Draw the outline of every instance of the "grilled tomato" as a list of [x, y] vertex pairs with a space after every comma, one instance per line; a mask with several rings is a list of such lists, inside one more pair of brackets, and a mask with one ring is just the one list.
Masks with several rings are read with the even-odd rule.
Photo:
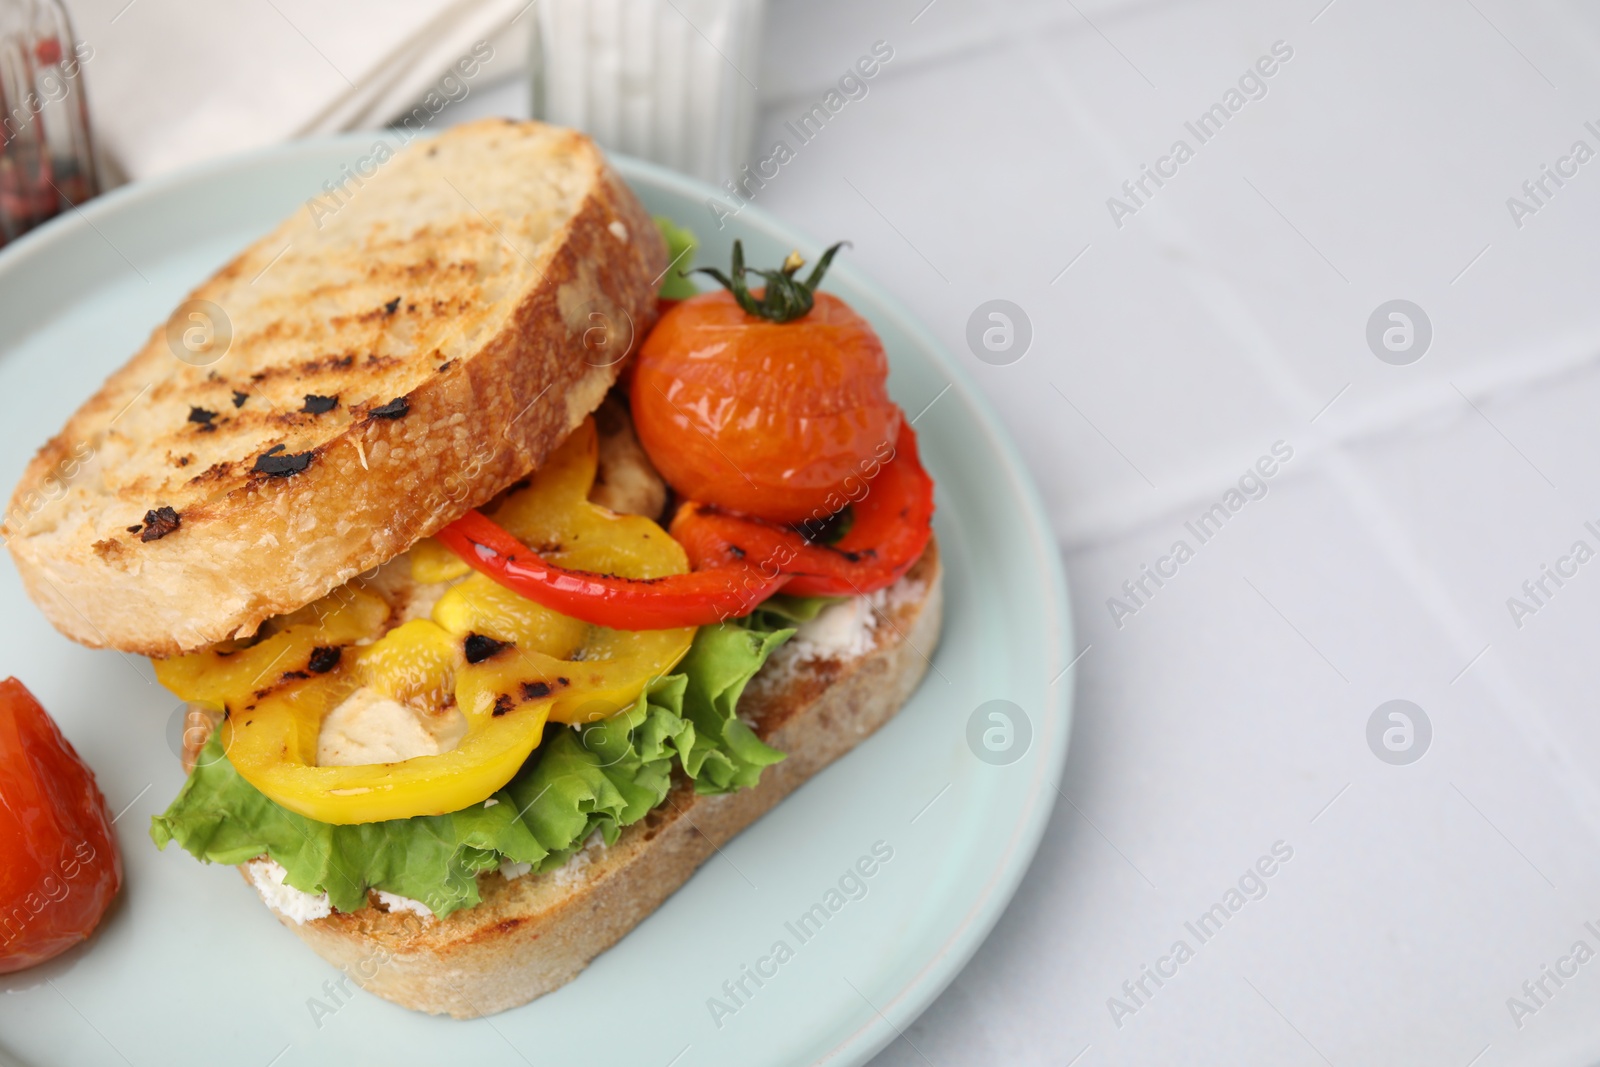
[[[883, 345], [867, 321], [836, 296], [815, 291], [840, 244], [828, 249], [805, 281], [795, 277], [804, 262], [792, 253], [779, 271], [747, 271], [740, 242], [735, 241], [731, 275], [707, 268], [727, 289], [695, 296], [669, 309], [643, 343], [631, 385], [631, 406], [639, 437], [655, 466], [682, 496], [723, 509], [779, 523], [817, 522], [831, 515], [846, 483], [877, 465], [882, 450], [896, 442], [903, 415], [886, 393], [887, 363]], [[765, 277], [766, 287], [753, 292], [745, 285], [747, 272]]]
[[122, 868], [103, 798], [90, 771], [29, 691], [14, 677], [0, 683], [0, 974], [18, 971], [54, 957], [89, 937], [121, 885]]

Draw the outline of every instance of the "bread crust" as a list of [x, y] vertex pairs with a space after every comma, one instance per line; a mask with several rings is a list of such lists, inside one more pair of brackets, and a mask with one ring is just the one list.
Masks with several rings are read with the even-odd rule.
[[[233, 328], [233, 346], [212, 366], [195, 366], [176, 357], [163, 325], [31, 461], [0, 526], [28, 594], [61, 632], [85, 644], [161, 657], [250, 633], [265, 619], [294, 610], [387, 560], [533, 469], [601, 400], [618, 374], [624, 346], [647, 331], [655, 316], [655, 281], [667, 263], [665, 249], [648, 213], [585, 136], [542, 124], [484, 119], [404, 149], [334, 213], [299, 211], [190, 294], [223, 309]], [[255, 467], [277, 445], [279, 457], [310, 457], [298, 474], [270, 474]], [[145, 517], [159, 508], [172, 508], [175, 524]]]
[[480, 877], [482, 903], [440, 919], [375, 906], [299, 924], [279, 915], [284, 925], [368, 991], [415, 1010], [467, 1019], [489, 1015], [524, 1004], [573, 980], [586, 965], [651, 914], [719, 848], [816, 773], [859, 743], [895, 714], [921, 681], [939, 637], [942, 620], [942, 576], [937, 543], [933, 542], [905, 579], [916, 593], [888, 606], [876, 629], [877, 647], [858, 658], [798, 661], [782, 648], [747, 689], [739, 710], [763, 739], [788, 754], [785, 760], [765, 770], [758, 786], [721, 796], [698, 796], [688, 781], [678, 780], [666, 801], [579, 870], [507, 880], [495, 872]]

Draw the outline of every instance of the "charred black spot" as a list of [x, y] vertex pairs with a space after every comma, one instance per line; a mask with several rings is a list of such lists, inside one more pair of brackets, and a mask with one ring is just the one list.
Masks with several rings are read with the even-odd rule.
[[192, 461], [193, 457], [189, 455], [186, 455], [179, 458], [176, 462], [176, 466], [181, 467], [185, 467]]
[[306, 671], [295, 670], [282, 673], [280, 681], [301, 680], [306, 679], [310, 676]]
[[546, 697], [553, 691], [549, 683], [542, 681], [522, 683], [523, 700], [534, 700]]
[[493, 717], [499, 717], [513, 710], [516, 705], [510, 696], [506, 694], [501, 694], [497, 698], [493, 707], [492, 714]]
[[443, 373], [447, 371], [455, 365], [456, 361], [454, 360], [449, 360], [439, 365], [438, 372]]
[[136, 524], [126, 528], [128, 533], [138, 533], [142, 528], [142, 524]]
[[142, 542], [149, 542], [161, 539], [178, 528], [181, 520], [179, 515], [171, 506], [163, 506], [147, 511], [144, 517], [143, 528], [140, 538]]
[[340, 662], [342, 654], [341, 648], [320, 646], [313, 649], [308, 662], [308, 669], [312, 672], [320, 674], [330, 671]]
[[569, 686], [571, 684], [569, 679], [565, 677], [558, 677], [557, 682], [560, 686], [565, 687]]
[[397, 296], [383, 306], [386, 315], [391, 315], [395, 314], [401, 302], [401, 298]]
[[472, 633], [465, 639], [464, 646], [465, 656], [469, 664], [476, 664], [492, 657], [507, 647], [509, 643], [499, 641], [484, 635]]
[[209, 425], [212, 420], [216, 417], [217, 412], [209, 410], [196, 406], [192, 406], [188, 415], [188, 422], [204, 425]]
[[302, 413], [316, 415], [325, 413], [332, 410], [338, 406], [338, 395], [328, 396], [312, 394], [306, 394], [304, 398]]
[[823, 518], [814, 518], [792, 526], [791, 529], [810, 543], [830, 546], [837, 545], [848, 533], [854, 524], [855, 516], [852, 505], [847, 504], [842, 510]]
[[233, 404], [236, 409], [242, 407], [245, 402], [249, 399], [249, 395], [239, 391], [234, 391], [232, 395], [232, 400]]
[[369, 410], [368, 415], [373, 418], [392, 419], [398, 419], [405, 416], [409, 411], [409, 400], [405, 397], [398, 397], [387, 403]]
[[728, 549], [730, 553], [734, 558], [742, 560], [746, 558], [747, 552], [741, 547], [733, 544], [729, 544]]
[[287, 477], [304, 471], [309, 465], [314, 455], [311, 451], [297, 454], [278, 454], [284, 452], [286, 446], [280, 443], [257, 457], [252, 468], [253, 472], [278, 477]]

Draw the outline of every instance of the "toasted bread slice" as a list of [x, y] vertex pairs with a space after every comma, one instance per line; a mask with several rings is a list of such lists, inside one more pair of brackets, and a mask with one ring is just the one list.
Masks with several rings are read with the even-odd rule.
[[249, 634], [266, 618], [294, 610], [390, 558], [530, 470], [601, 402], [633, 337], [642, 337], [654, 319], [655, 281], [666, 266], [665, 248], [649, 216], [587, 137], [538, 123], [486, 120], [457, 128], [331, 180], [336, 192], [313, 201], [203, 284], [31, 461], [0, 527], [30, 596], [60, 631], [88, 645], [162, 656]]
[[406, 910], [389, 910], [372, 894], [373, 906], [302, 923], [274, 913], [317, 952], [371, 992], [412, 1009], [462, 1018], [480, 1017], [518, 1006], [572, 981], [589, 962], [645, 919], [723, 844], [832, 761], [843, 755], [895, 714], [919, 684], [939, 637], [942, 615], [941, 569], [936, 541], [883, 602], [869, 651], [827, 655], [791, 644], [780, 648], [747, 689], [738, 709], [763, 739], [787, 754], [787, 759], [764, 770], [759, 786], [726, 795], [698, 796], [689, 782], [681, 780], [660, 807], [623, 831], [615, 846], [586, 849], [558, 871], [508, 880], [496, 871], [480, 876], [481, 903], [439, 919]]

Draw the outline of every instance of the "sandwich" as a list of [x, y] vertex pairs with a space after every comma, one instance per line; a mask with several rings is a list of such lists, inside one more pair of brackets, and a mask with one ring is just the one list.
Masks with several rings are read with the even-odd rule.
[[887, 394], [884, 348], [864, 318], [821, 286], [838, 244], [807, 265], [797, 253], [771, 269], [749, 269], [736, 242], [728, 270], [707, 267], [705, 292], [687, 279], [693, 235], [650, 215], [585, 136], [538, 123], [486, 119], [400, 150], [331, 214], [298, 212], [203, 283], [33, 458], [0, 526], [27, 593], [60, 632], [88, 646], [151, 656], [158, 679], [188, 705], [182, 757], [189, 777], [150, 833], [206, 862], [235, 865], [282, 924], [370, 992], [417, 1010], [469, 1019], [509, 1009], [563, 985], [650, 914], [722, 844], [893, 716], [918, 685], [939, 635], [942, 599], [932, 491], [909, 422]]

